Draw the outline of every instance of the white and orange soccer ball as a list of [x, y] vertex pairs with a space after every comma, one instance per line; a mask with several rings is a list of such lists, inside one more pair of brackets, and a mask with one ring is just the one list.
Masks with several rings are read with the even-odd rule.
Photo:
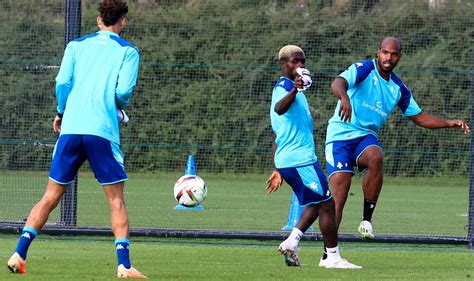
[[207, 195], [207, 187], [203, 179], [196, 175], [185, 175], [178, 179], [174, 186], [174, 197], [177, 202], [181, 205], [187, 207], [194, 207], [199, 205], [203, 202]]

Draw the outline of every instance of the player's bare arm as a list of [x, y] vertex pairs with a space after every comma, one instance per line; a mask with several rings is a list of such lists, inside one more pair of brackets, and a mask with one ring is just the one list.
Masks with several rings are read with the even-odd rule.
[[465, 122], [461, 120], [457, 119], [446, 119], [440, 118], [425, 112], [421, 112], [420, 114], [413, 116], [409, 117], [414, 123], [420, 126], [431, 129], [444, 128], [461, 128], [464, 132], [466, 134], [470, 132], [469, 125]]
[[298, 75], [295, 80], [294, 83], [294, 87], [290, 90], [288, 94], [277, 103], [276, 102], [275, 109], [274, 109], [277, 114], [281, 115], [287, 112], [289, 108], [294, 100], [298, 91], [297, 92], [297, 88], [301, 88], [303, 85], [303, 81], [302, 77]]
[[350, 123], [351, 122], [352, 108], [349, 98], [347, 94], [348, 85], [347, 81], [343, 78], [339, 77], [337, 77], [333, 82], [331, 85], [331, 89], [333, 93], [341, 102], [339, 113], [339, 115], [342, 121]]

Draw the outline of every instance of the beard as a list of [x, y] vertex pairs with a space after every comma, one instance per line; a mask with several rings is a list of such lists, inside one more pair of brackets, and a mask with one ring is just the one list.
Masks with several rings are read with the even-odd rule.
[[393, 63], [389, 60], [381, 61], [380, 58], [377, 58], [377, 63], [379, 66], [379, 68], [385, 72], [392, 72], [396, 65], [396, 63]]

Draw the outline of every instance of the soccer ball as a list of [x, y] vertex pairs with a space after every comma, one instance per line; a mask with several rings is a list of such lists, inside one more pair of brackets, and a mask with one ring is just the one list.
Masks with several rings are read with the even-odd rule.
[[174, 186], [174, 196], [176, 201], [181, 205], [188, 207], [192, 207], [200, 205], [204, 200], [207, 194], [207, 188], [205, 183], [203, 179], [196, 175], [185, 175], [178, 179]]

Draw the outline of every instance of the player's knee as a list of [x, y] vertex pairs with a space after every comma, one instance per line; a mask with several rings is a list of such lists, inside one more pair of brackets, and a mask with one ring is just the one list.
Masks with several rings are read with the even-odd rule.
[[328, 213], [333, 212], [334, 214], [335, 208], [335, 203], [333, 199], [330, 199], [330, 200], [323, 202], [319, 204], [319, 208], [320, 212], [322, 211], [326, 213]]
[[383, 155], [380, 153], [377, 153], [373, 154], [369, 157], [367, 165], [367, 168], [374, 168], [381, 169], [383, 166]]
[[348, 190], [351, 184], [351, 180], [352, 174], [348, 173], [335, 173], [329, 178], [332, 188], [335, 190]]
[[110, 207], [112, 209], [117, 210], [121, 210], [126, 208], [125, 201], [120, 198], [116, 198], [109, 201]]
[[58, 205], [61, 198], [62, 197], [58, 194], [52, 193], [47, 191], [41, 199], [40, 203], [44, 205], [46, 207], [50, 209], [53, 209]]

